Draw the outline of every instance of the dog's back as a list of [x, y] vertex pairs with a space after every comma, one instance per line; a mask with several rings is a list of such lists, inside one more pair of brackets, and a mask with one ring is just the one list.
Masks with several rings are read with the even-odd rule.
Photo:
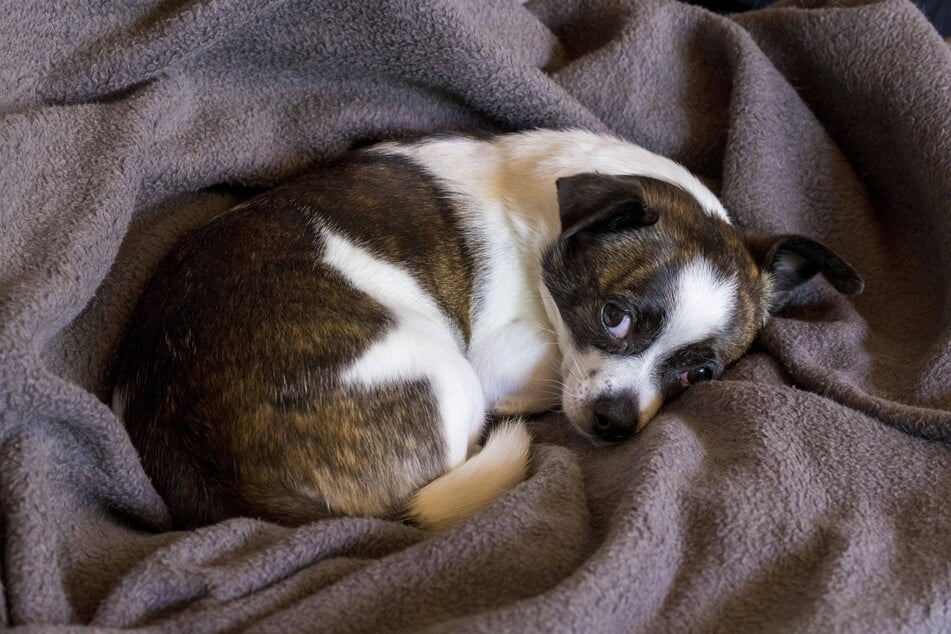
[[403, 158], [360, 152], [295, 183], [276, 189], [222, 215], [184, 241], [164, 260], [139, 303], [118, 362], [115, 402], [155, 484], [179, 522], [195, 526], [242, 513], [295, 524], [328, 514], [391, 515], [405, 512], [419, 488], [465, 460], [469, 445], [479, 436], [485, 414], [479, 383], [461, 352], [470, 333], [472, 287], [479, 273], [469, 254], [474, 247], [456, 228], [452, 206], [421, 171]]

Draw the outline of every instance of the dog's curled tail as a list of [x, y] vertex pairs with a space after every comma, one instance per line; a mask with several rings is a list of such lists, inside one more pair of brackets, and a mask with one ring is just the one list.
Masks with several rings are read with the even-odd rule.
[[525, 479], [528, 471], [531, 437], [523, 421], [518, 418], [492, 429], [481, 451], [417, 491], [408, 506], [408, 514], [411, 519], [424, 528], [437, 531], [450, 527], [488, 505], [497, 497], [509, 490]]

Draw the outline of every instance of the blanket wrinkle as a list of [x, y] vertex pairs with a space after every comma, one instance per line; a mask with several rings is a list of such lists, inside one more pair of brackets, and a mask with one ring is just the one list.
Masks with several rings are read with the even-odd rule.
[[[0, 623], [30, 632], [130, 629], [154, 632], [225, 631], [813, 632], [946, 631], [951, 623], [951, 507], [951, 178], [951, 50], [909, 0], [784, 0], [766, 9], [724, 16], [672, 0], [492, 0], [480, 3], [390, 0], [371, 5], [340, 0], [151, 0], [136, 2], [4, 3], [0, 28], [0, 531]], [[242, 517], [194, 531], [175, 531], [121, 424], [109, 411], [113, 358], [146, 279], [177, 240], [249, 195], [370, 141], [460, 129], [519, 130], [533, 127], [575, 127], [609, 131], [674, 158], [714, 182], [737, 225], [761, 232], [805, 232], [841, 253], [867, 280], [862, 296], [842, 298], [821, 278], [810, 282], [720, 381], [696, 387], [667, 404], [645, 430], [619, 447], [591, 447], [556, 413], [532, 421], [534, 471], [530, 478], [462, 525], [438, 535], [379, 519], [339, 518], [292, 529]]]

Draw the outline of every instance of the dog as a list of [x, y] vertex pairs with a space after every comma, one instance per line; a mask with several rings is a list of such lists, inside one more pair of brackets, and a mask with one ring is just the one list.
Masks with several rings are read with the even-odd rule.
[[[714, 380], [749, 348], [759, 330], [799, 286], [820, 272], [842, 294], [862, 291], [862, 277], [832, 250], [802, 235], [758, 235], [735, 227], [717, 197], [681, 165], [621, 139], [579, 130], [538, 130], [480, 138], [446, 135], [366, 147], [225, 212], [182, 241], [163, 261], [138, 302], [116, 364], [113, 409], [122, 419], [150, 477], [179, 525], [192, 528], [242, 514], [294, 525], [339, 514], [401, 519], [435, 531], [458, 523], [528, 477], [531, 439], [520, 416], [561, 408], [576, 430], [598, 443], [619, 442], [643, 427], [665, 401], [698, 382]], [[489, 415], [504, 419], [478, 448]]]

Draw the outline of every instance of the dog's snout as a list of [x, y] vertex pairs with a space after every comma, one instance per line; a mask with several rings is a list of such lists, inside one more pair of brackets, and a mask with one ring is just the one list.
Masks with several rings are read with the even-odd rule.
[[629, 395], [613, 396], [599, 398], [595, 403], [593, 410], [595, 434], [602, 439], [612, 442], [618, 442], [630, 436], [638, 428], [639, 412], [636, 397]]

